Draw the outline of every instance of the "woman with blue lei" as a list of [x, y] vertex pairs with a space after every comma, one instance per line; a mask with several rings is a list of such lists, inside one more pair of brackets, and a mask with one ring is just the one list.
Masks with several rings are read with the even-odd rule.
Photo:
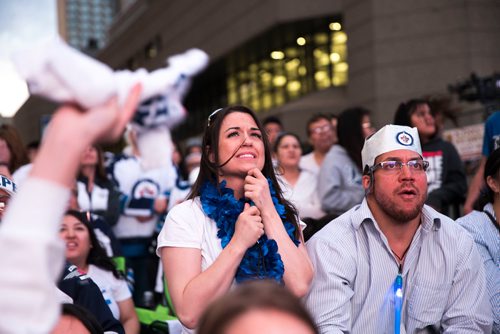
[[183, 333], [189, 333], [196, 327], [198, 320], [208, 304], [228, 291], [235, 284], [254, 279], [272, 279], [282, 284], [299, 297], [307, 293], [313, 274], [312, 266], [303, 243], [302, 228], [294, 207], [284, 199], [273, 169], [269, 142], [261, 124], [254, 112], [244, 106], [233, 106], [217, 110], [209, 116], [203, 139], [203, 149], [199, 175], [187, 200], [171, 209], [158, 239], [157, 253], [161, 257], [170, 295], [177, 315], [184, 326]]

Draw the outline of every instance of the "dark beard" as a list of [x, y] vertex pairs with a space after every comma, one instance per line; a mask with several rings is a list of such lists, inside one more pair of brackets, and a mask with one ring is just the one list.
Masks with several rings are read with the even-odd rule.
[[403, 224], [416, 218], [420, 213], [423, 207], [423, 203], [417, 206], [410, 211], [404, 211], [400, 209], [392, 203], [388, 206], [382, 205], [382, 203], [375, 199], [378, 203], [384, 213], [395, 220], [397, 222]]
[[423, 207], [425, 200], [425, 196], [415, 207], [408, 211], [403, 210], [395, 204], [396, 203], [389, 198], [385, 196], [381, 196], [380, 194], [376, 194], [376, 189], [373, 195], [374, 200], [376, 201], [378, 205], [385, 214], [393, 219], [397, 222], [403, 224], [416, 218], [420, 214]]

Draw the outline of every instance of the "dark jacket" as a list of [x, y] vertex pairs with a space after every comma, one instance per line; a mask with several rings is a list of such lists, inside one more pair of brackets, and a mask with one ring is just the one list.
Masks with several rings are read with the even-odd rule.
[[430, 165], [427, 172], [428, 184], [428, 197], [426, 203], [445, 214], [448, 214], [448, 208], [451, 206], [458, 206], [464, 201], [467, 190], [467, 182], [463, 163], [456, 149], [452, 143], [445, 141], [439, 137], [435, 137], [428, 142], [422, 145], [424, 159], [429, 161]]
[[59, 289], [67, 295], [72, 298], [74, 304], [78, 305], [86, 309], [92, 313], [100, 324], [104, 331], [112, 331], [120, 334], [124, 334], [124, 329], [120, 322], [115, 318], [105, 301], [99, 288], [87, 275], [80, 274], [75, 265], [67, 265], [60, 280], [57, 285]]
[[[77, 181], [85, 186], [78, 186], [79, 192], [79, 201], [81, 196], [86, 196], [86, 197], [90, 204], [91, 212], [100, 216], [103, 217], [107, 224], [114, 226], [117, 222], [120, 215], [120, 193], [112, 181], [106, 179], [96, 178], [94, 181], [94, 187], [93, 192], [101, 196], [96, 196], [92, 200], [92, 194], [87, 191], [88, 185], [88, 180], [84, 175], [79, 175]], [[101, 203], [93, 203], [94, 199]], [[92, 206], [98, 205], [98, 208]], [[105, 195], [105, 199], [101, 197]], [[85, 189], [85, 191], [81, 190]]]

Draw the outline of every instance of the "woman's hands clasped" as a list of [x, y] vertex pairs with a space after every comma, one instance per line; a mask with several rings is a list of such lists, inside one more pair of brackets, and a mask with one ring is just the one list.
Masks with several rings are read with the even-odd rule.
[[246, 202], [244, 206], [243, 212], [239, 215], [235, 225], [235, 231], [233, 237], [231, 241], [238, 245], [241, 245], [245, 250], [253, 246], [264, 233], [264, 226], [260, 214], [260, 210], [255, 206], [251, 206]]
[[268, 182], [266, 178], [258, 168], [254, 168], [249, 170], [244, 183], [244, 197], [252, 201], [259, 210], [263, 213], [267, 210], [275, 209], [273, 204]]
[[245, 178], [244, 187], [244, 195], [247, 200], [251, 200], [259, 210], [263, 225], [264, 225], [264, 230], [268, 238], [274, 239], [276, 230], [284, 230], [281, 219], [274, 205], [270, 190], [268, 181], [267, 179], [258, 168], [254, 168], [249, 170]]

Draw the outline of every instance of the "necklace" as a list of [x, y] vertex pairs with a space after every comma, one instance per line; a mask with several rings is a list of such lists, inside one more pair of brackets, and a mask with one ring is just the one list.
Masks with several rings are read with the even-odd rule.
[[402, 265], [404, 261], [406, 255], [410, 247], [411, 243], [409, 244], [400, 257], [391, 247], [391, 250], [395, 257], [397, 258], [399, 265]]
[[404, 260], [404, 258], [406, 254], [406, 252], [404, 253], [403, 254], [401, 257], [397, 255], [394, 251], [392, 251], [395, 256], [398, 260], [399, 263], [402, 264]]
[[[245, 203], [244, 199], [236, 200], [232, 189], [226, 187], [226, 181], [220, 183], [218, 188], [210, 182], [205, 182], [201, 188], [200, 197], [203, 210], [208, 217], [215, 221], [218, 231], [217, 236], [220, 240], [222, 248], [225, 248], [230, 241], [235, 231], [235, 224], [239, 215], [242, 211]], [[281, 283], [284, 272], [284, 265], [278, 252], [278, 246], [275, 240], [269, 238], [264, 234], [258, 241], [258, 242], [247, 250], [240, 264], [236, 273], [235, 278], [238, 283], [253, 279], [260, 279], [269, 278]], [[273, 203], [280, 217], [289, 236], [298, 247], [300, 241], [295, 238], [295, 226], [286, 220], [285, 207], [279, 202], [271, 182], [268, 178], [269, 187]]]

